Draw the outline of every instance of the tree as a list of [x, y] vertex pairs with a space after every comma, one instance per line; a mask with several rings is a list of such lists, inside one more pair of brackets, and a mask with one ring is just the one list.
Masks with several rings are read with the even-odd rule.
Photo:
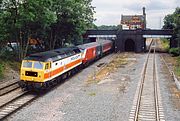
[[64, 45], [64, 43], [71, 43], [75, 42], [71, 40], [75, 40], [80, 39], [80, 37], [85, 31], [86, 29], [91, 27], [94, 20], [93, 16], [94, 10], [94, 9], [91, 4], [91, 0], [55, 0], [54, 8], [56, 12], [57, 16], [58, 19], [56, 24], [52, 26], [52, 30], [54, 34], [52, 38], [54, 39], [50, 41], [53, 42], [53, 46], [52, 48], [56, 47], [56, 48], [60, 47]]
[[[66, 43], [76, 43], [81, 41], [81, 36], [86, 29], [92, 27], [94, 19], [93, 17], [94, 9], [91, 4], [91, 0], [1, 0], [0, 3], [0, 47], [4, 44], [15, 42], [18, 44], [18, 50], [13, 50], [17, 53], [19, 60], [25, 57], [29, 53], [33, 53], [29, 51], [31, 47], [29, 41], [32, 40], [39, 40], [36, 48], [40, 48], [38, 51], [50, 50], [56, 48], [60, 48]], [[10, 48], [14, 49], [13, 47]]]
[[19, 31], [19, 39], [18, 43], [20, 43], [20, 46], [21, 58], [23, 58], [26, 56], [28, 49], [29, 44], [29, 40], [33, 38], [34, 39], [38, 40], [39, 38], [40, 40], [42, 39], [46, 40], [45, 34], [46, 36], [46, 31], [51, 25], [52, 24], [56, 22], [57, 18], [56, 14], [52, 11], [53, 3], [51, 0], [25, 0], [24, 3], [19, 6], [19, 14], [16, 25]]
[[177, 7], [174, 13], [172, 14], [168, 14], [170, 15], [165, 16], [164, 20], [164, 24], [163, 29], [173, 29], [173, 37], [172, 38], [177, 41], [177, 46], [179, 49], [180, 45], [180, 7]]
[[104, 25], [102, 25], [97, 27], [99, 28], [97, 29], [102, 30], [116, 30], [121, 29], [121, 26], [120, 25], [114, 26], [116, 25], [108, 25], [110, 26]]
[[180, 47], [180, 8], [178, 7], [177, 7], [174, 13], [173, 12], [175, 26], [174, 28], [174, 32], [176, 40], [178, 43], [178, 47]]
[[172, 14], [168, 14], [170, 15], [166, 15], [164, 19], [164, 24], [163, 29], [174, 29], [175, 25], [174, 24], [174, 18]]

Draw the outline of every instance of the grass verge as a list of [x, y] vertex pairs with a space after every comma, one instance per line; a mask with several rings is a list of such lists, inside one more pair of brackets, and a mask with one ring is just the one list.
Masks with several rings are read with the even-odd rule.
[[98, 71], [96, 72], [93, 73], [95, 74], [90, 75], [88, 79], [87, 84], [96, 83], [100, 82], [100, 80], [104, 79], [106, 77], [111, 73], [118, 69], [120, 66], [124, 65], [128, 64], [127, 63], [126, 59], [125, 59], [127, 55], [122, 55], [120, 54], [118, 55], [109, 63], [104, 67]]
[[176, 65], [174, 67], [175, 74], [179, 77], [180, 77], [180, 56], [176, 57]]
[[5, 73], [9, 71], [8, 70], [12, 69], [16, 71], [19, 71], [20, 69], [20, 63], [19, 62], [11, 61], [4, 60], [0, 60], [0, 79], [4, 78]]
[[169, 51], [169, 45], [170, 41], [166, 39], [161, 39], [161, 43], [164, 50], [165, 49], [167, 51]]

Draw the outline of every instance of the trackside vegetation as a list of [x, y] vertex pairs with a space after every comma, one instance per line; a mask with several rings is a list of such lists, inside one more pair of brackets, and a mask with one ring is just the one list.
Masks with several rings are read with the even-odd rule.
[[[175, 11], [171, 14], [165, 16], [164, 20], [164, 24], [163, 29], [173, 29], [173, 32], [172, 41], [174, 41], [175, 45], [172, 45], [175, 47], [171, 47], [169, 50], [169, 52], [172, 56], [176, 56], [172, 59], [175, 60], [174, 71], [176, 75], [180, 77], [180, 7], [177, 7]], [[165, 42], [164, 44], [162, 44], [165, 48], [166, 46]]]
[[164, 20], [164, 24], [163, 28], [166, 29], [173, 29], [173, 38], [172, 36], [173, 42], [174, 40], [176, 44], [175, 47], [169, 49], [169, 53], [174, 56], [177, 56], [175, 57], [174, 58], [176, 62], [174, 66], [174, 71], [176, 75], [180, 77], [180, 7], [177, 7], [175, 11], [171, 14], [165, 16]]
[[180, 77], [180, 57], [179, 55], [176, 59], [176, 65], [174, 67], [174, 71], [177, 76]]
[[168, 52], [169, 51], [169, 47], [170, 41], [167, 39], [163, 39], [165, 38], [161, 39], [161, 42], [163, 49], [166, 49], [164, 50]]
[[13, 52], [14, 56], [13, 57], [17, 60], [21, 60], [27, 55], [31, 53], [50, 50], [64, 46], [67, 44], [68, 45], [80, 43], [83, 41], [81, 36], [85, 31], [93, 26], [94, 17], [93, 16], [94, 12], [94, 8], [91, 4], [91, 0], [1, 0], [0, 3], [0, 51], [7, 46], [9, 51]]
[[180, 7], [177, 7], [175, 11], [171, 14], [165, 16], [164, 20], [164, 24], [163, 29], [173, 29], [173, 36], [172, 38], [175, 43], [176, 43], [175, 47], [171, 48], [170, 48], [169, 52], [175, 56], [179, 56], [180, 54]]
[[26, 56], [33, 53], [51, 50], [54, 49], [66, 46], [70, 46], [82, 43], [82, 34], [88, 29], [96, 27], [93, 23], [94, 21], [94, 8], [91, 4], [92, 0], [1, 0], [0, 3], [0, 63], [0, 78], [2, 78], [4, 70], [9, 63], [6, 61], [12, 61], [11, 64], [16, 66], [16, 61], [19, 62]]
[[12, 71], [12, 70], [18, 73], [20, 71], [20, 67], [21, 63], [19, 62], [17, 62], [13, 60], [12, 61], [10, 60], [4, 60], [0, 59], [0, 81], [1, 83], [1, 79], [6, 78], [5, 76], [9, 75], [4, 73], [11, 73], [9, 76], [14, 76], [16, 75], [12, 75]]

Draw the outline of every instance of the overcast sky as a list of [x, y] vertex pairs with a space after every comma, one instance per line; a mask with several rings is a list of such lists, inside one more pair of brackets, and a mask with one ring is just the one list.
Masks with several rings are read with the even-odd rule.
[[121, 15], [137, 15], [142, 14], [142, 8], [143, 6], [146, 7], [147, 21], [147, 27], [150, 28], [160, 28], [160, 24], [162, 27], [163, 23], [163, 19], [165, 15], [170, 14], [174, 12], [176, 7], [180, 6], [180, 0], [92, 0], [92, 4], [95, 8], [96, 13], [95, 14], [95, 18], [97, 19], [95, 22], [96, 25], [118, 25], [120, 22]]

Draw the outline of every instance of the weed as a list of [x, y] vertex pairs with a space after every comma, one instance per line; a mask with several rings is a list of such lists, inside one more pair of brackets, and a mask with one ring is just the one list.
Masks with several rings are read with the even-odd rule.
[[0, 76], [1, 80], [3, 78], [5, 73], [6, 73], [5, 71], [6, 69], [6, 71], [10, 68], [16, 71], [19, 71], [20, 69], [20, 63], [19, 62], [4, 60], [0, 60]]
[[94, 92], [88, 94], [91, 96], [95, 96], [97, 94]]
[[170, 41], [166, 39], [161, 39], [162, 47], [167, 51], [169, 51], [169, 45]]
[[174, 70], [176, 74], [176, 75], [180, 76], [180, 56], [178, 57], [177, 57], [176, 61], [176, 65], [174, 69]]

